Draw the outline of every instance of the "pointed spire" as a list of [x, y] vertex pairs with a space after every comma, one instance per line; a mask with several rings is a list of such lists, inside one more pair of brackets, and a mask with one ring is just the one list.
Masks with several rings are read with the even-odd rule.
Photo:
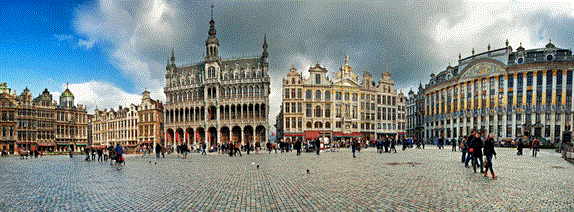
[[209, 35], [211, 36], [215, 36], [216, 34], [215, 26], [214, 25], [215, 23], [213, 17], [213, 10], [214, 6], [212, 3], [211, 8], [211, 15], [210, 26]]
[[345, 54], [345, 65], [348, 65], [349, 61], [349, 59], [348, 54]]
[[174, 53], [174, 49], [172, 46], [171, 55], [171, 60], [173, 66], [175, 60]]
[[263, 49], [262, 57], [265, 58], [269, 57], [268, 56], [268, 51], [267, 53], [268, 45], [266, 39], [266, 34], [264, 34], [264, 38]]

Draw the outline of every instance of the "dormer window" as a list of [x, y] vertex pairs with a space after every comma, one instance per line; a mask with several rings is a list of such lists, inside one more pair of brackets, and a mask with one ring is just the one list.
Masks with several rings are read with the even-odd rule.
[[524, 62], [524, 58], [523, 57], [519, 57], [517, 60], [517, 64], [523, 64]]
[[321, 79], [320, 74], [315, 74], [316, 85], [317, 84], [321, 84]]

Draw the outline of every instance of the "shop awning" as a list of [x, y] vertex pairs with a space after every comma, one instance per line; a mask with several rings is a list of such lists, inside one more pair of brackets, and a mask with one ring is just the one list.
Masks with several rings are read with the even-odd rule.
[[53, 142], [42, 142], [37, 144], [39, 145], [37, 146], [48, 147], [52, 147], [57, 145]]
[[284, 134], [285, 137], [302, 137], [305, 135], [303, 134]]
[[77, 143], [76, 146], [87, 146], [87, 144], [81, 143]]
[[334, 132], [334, 136], [339, 137], [358, 137], [362, 136], [362, 133], [358, 132], [347, 133], [339, 132]]
[[305, 134], [305, 138], [308, 139], [315, 139], [319, 137], [319, 132], [317, 131], [306, 131]]

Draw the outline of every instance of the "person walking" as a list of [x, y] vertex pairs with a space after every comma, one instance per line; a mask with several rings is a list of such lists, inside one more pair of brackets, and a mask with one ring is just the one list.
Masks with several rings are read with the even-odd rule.
[[389, 153], [390, 152], [394, 150], [395, 153], [397, 153], [397, 151], [395, 147], [396, 143], [396, 141], [393, 137], [390, 142], [390, 149]]
[[235, 145], [235, 156], [238, 152], [240, 156], [242, 156], [240, 148], [241, 148], [241, 146], [240, 142], [237, 142]]
[[180, 151], [183, 151], [183, 158], [186, 158], [189, 152], [189, 149], [186, 143], [185, 142], [182, 146], [182, 150]]
[[354, 137], [351, 143], [351, 147], [353, 156], [353, 158], [356, 158], [356, 149], [358, 148], [359, 144], [355, 138]]
[[451, 141], [452, 149], [452, 151], [456, 152], [457, 147], [457, 143], [458, 143], [456, 139], [454, 137]]
[[470, 149], [471, 147], [470, 145], [472, 141], [474, 138], [474, 131], [470, 134], [472, 135], [467, 136], [467, 138], [465, 142], [465, 145], [467, 149], [467, 153], [465, 161], [465, 167], [466, 167], [470, 166], [468, 164], [470, 160], [471, 162], [472, 157], [472, 153]]
[[519, 138], [516, 145], [517, 145], [517, 155], [523, 155], [523, 145], [522, 138]]
[[202, 151], [201, 155], [206, 155], [206, 147], [207, 147], [205, 142], [202, 142], [201, 146], [202, 144]]
[[301, 155], [301, 148], [302, 144], [301, 139], [298, 139], [295, 144], [294, 147], [296, 149], [297, 153], [296, 155]]
[[530, 148], [532, 151], [532, 155], [533, 157], [537, 157], [537, 153], [539, 148], [539, 140], [535, 138], [534, 140], [533, 138]]
[[85, 161], [90, 161], [90, 153], [89, 148], [85, 148], [84, 151], [86, 156]]
[[484, 143], [484, 147], [483, 151], [485, 158], [486, 156], [485, 169], [484, 176], [487, 177], [488, 177], [488, 171], [490, 170], [491, 173], [493, 178], [497, 178], [497, 177], [494, 173], [492, 166], [492, 157], [495, 156], [496, 158], [496, 153], [494, 148], [494, 144], [493, 135], [491, 134], [489, 134], [485, 142]]
[[247, 141], [246, 144], [246, 150], [248, 156], [250, 153], [251, 145], [249, 141]]
[[91, 149], [92, 159], [90, 160], [95, 161], [96, 159], [96, 151], [93, 147]]
[[100, 148], [98, 148], [97, 151], [98, 157], [97, 159], [99, 162], [103, 162], [103, 157], [102, 159], [103, 154], [103, 150]]
[[162, 148], [160, 144], [158, 142], [155, 147], [156, 157], [157, 158], [161, 157], [160, 156], [160, 155]]
[[269, 155], [270, 154], [272, 150], [272, 146], [270, 141], [268, 141], [266, 145]]
[[479, 133], [475, 131], [474, 133], [475, 137], [472, 141], [470, 146], [472, 154], [472, 162], [474, 173], [477, 173], [476, 170], [479, 165], [480, 167], [480, 173], [484, 173], [483, 169], [482, 154], [483, 141], [482, 140]]
[[466, 156], [468, 152], [468, 146], [466, 144], [466, 139], [467, 139], [466, 137], [462, 137], [460, 140], [460, 142], [459, 147], [462, 153], [461, 163], [465, 163], [466, 159]]

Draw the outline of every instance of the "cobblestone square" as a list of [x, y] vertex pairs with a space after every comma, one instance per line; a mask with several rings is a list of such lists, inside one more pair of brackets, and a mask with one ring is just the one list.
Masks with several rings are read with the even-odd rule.
[[338, 152], [325, 152], [318, 156], [313, 153], [303, 153], [300, 157], [293, 153], [252, 154], [239, 157], [213, 154], [209, 155], [190, 154], [186, 160], [173, 155], [157, 159], [153, 156], [128, 155], [126, 159], [127, 165], [119, 169], [110, 166], [109, 162], [84, 162], [84, 156], [75, 156], [72, 160], [67, 156], [49, 156], [35, 159], [21, 160], [17, 157], [0, 158], [0, 211], [7, 211], [335, 211], [574, 211], [574, 167], [550, 150], [542, 150], [536, 158], [530, 156], [527, 150], [523, 156], [517, 156], [514, 149], [497, 149], [498, 158], [494, 160], [494, 169], [499, 179], [487, 178], [460, 163], [461, 153], [432, 148], [410, 150], [379, 154], [373, 148], [363, 149], [354, 159], [349, 149], [342, 149]]

